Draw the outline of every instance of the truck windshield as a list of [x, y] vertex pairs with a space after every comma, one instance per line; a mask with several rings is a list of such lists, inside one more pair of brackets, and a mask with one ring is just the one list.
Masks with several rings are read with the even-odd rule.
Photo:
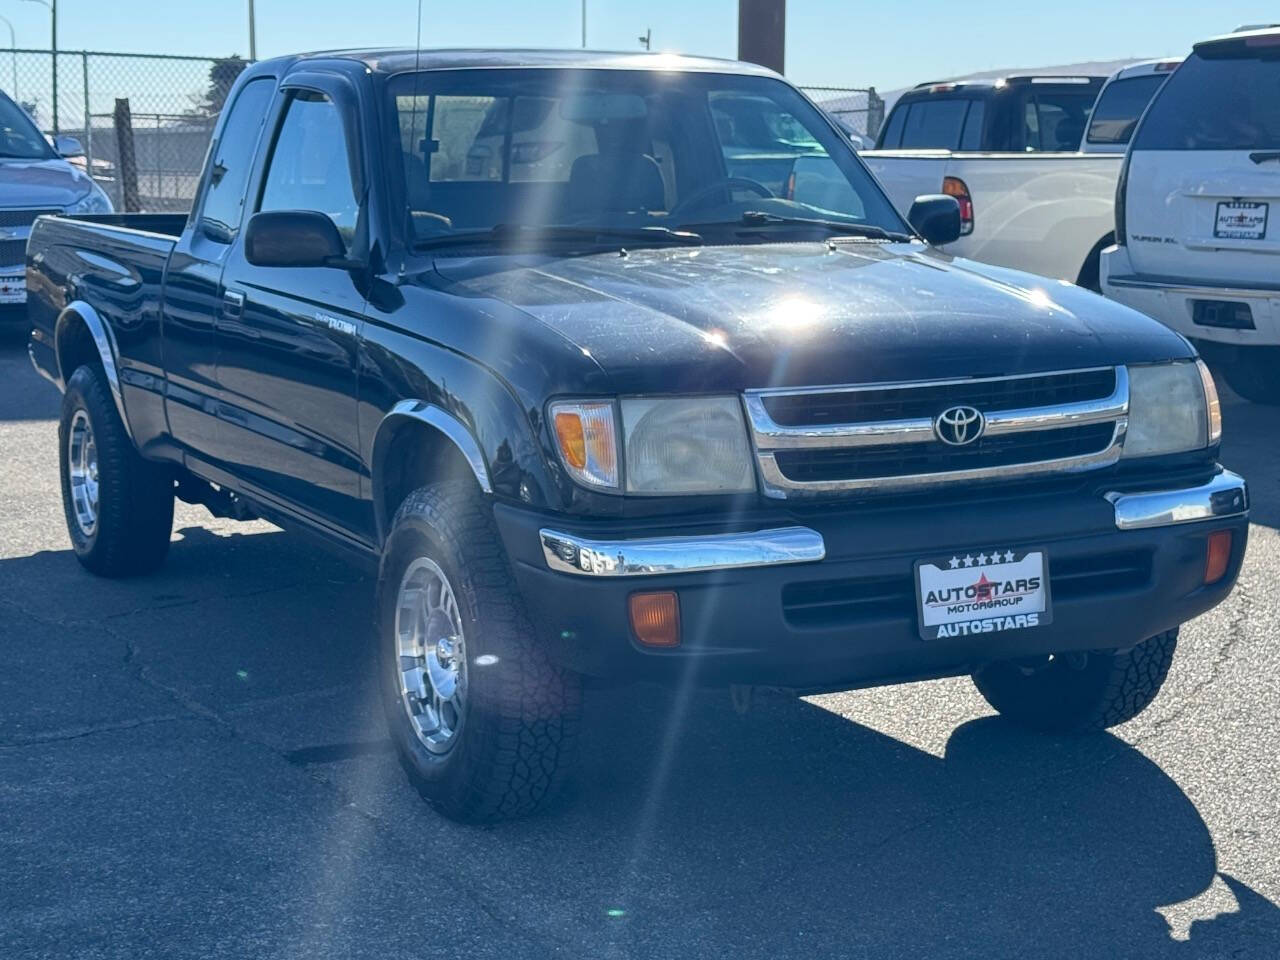
[[627, 232], [655, 243], [683, 242], [672, 233], [694, 229], [714, 242], [750, 242], [765, 234], [831, 224], [833, 232], [901, 235], [910, 231], [845, 141], [807, 100], [785, 83], [765, 77], [640, 70], [529, 70], [404, 73], [389, 82], [413, 238], [432, 247], [483, 234], [505, 238], [538, 236], [537, 228], [584, 228], [545, 231], [544, 238], [583, 237], [588, 231]]
[[0, 95], [0, 159], [46, 159], [54, 156], [52, 149], [24, 110], [6, 96]]

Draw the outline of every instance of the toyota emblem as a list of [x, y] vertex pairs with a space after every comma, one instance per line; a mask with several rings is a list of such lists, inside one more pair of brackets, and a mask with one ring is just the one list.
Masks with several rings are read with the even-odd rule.
[[974, 407], [961, 405], [949, 408], [937, 416], [934, 425], [935, 433], [943, 443], [953, 446], [963, 446], [977, 441], [985, 430], [985, 420], [982, 413]]

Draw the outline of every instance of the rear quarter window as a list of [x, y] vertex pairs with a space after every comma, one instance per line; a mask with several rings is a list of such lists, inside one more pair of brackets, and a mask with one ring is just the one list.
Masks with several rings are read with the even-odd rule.
[[1134, 137], [1134, 150], [1280, 150], [1280, 41], [1267, 46], [1252, 46], [1244, 38], [1207, 47], [1193, 54], [1174, 72], [1153, 102]]
[[[945, 98], [914, 101], [898, 105], [892, 113], [881, 145], [886, 148], [921, 149], [961, 149], [962, 141], [967, 142], [976, 137], [980, 138], [982, 102], [969, 98]], [[977, 109], [976, 133], [971, 133], [966, 120]]]
[[1140, 117], [1155, 94], [1167, 78], [1169, 74], [1160, 73], [1115, 80], [1106, 86], [1093, 110], [1087, 140], [1094, 144], [1126, 144], [1131, 137]]

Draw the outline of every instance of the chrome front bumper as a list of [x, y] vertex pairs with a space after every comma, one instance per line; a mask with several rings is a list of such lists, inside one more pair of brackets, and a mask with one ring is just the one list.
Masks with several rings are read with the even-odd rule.
[[1135, 492], [1111, 492], [1105, 498], [1114, 506], [1116, 527], [1122, 530], [1143, 529], [1213, 519], [1229, 518], [1245, 514], [1248, 509], [1248, 495], [1246, 482], [1242, 477], [1228, 470], [1224, 470], [1206, 483], [1192, 488]]
[[798, 526], [740, 533], [602, 541], [590, 539], [543, 528], [539, 534], [548, 568], [560, 572], [599, 577], [617, 577], [696, 572], [815, 562], [826, 557], [823, 537], [812, 529]]

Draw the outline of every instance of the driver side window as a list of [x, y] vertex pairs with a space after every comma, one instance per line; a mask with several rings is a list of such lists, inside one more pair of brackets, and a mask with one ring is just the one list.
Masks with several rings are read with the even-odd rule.
[[352, 166], [340, 112], [332, 100], [317, 92], [304, 91], [295, 94], [289, 104], [274, 147], [264, 185], [260, 210], [306, 210], [322, 212], [332, 218], [349, 249], [354, 238], [359, 214], [359, 206], [352, 175]]

